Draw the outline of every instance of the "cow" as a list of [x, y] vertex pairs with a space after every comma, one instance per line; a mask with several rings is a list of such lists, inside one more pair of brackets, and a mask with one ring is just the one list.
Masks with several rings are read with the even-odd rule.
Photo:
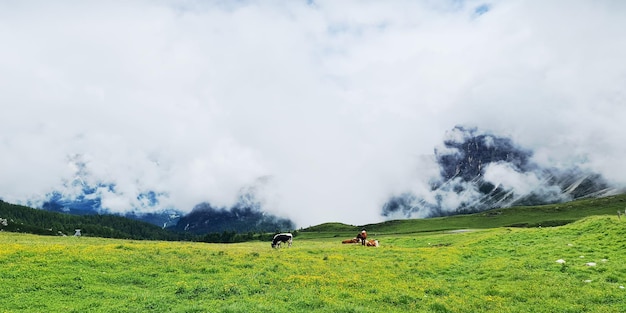
[[379, 247], [379, 241], [377, 240], [368, 240], [366, 244], [366, 246]]
[[279, 248], [281, 245], [281, 243], [288, 243], [288, 247], [291, 247], [293, 239], [293, 235], [290, 233], [281, 233], [274, 236], [273, 239], [271, 246], [273, 248]]
[[342, 244], [351, 244], [360, 243], [361, 241], [361, 240], [357, 238], [353, 238], [353, 239], [344, 240], [343, 239]]
[[362, 245], [365, 246], [366, 244], [367, 233], [366, 232], [364, 228], [356, 237], [356, 238], [361, 240]]

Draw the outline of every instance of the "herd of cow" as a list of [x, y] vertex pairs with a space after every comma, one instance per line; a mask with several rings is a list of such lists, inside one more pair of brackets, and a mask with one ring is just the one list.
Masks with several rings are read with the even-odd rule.
[[370, 239], [372, 240], [367, 240], [367, 232], [363, 229], [356, 237], [351, 239], [345, 240], [342, 241], [342, 244], [356, 244], [360, 243], [364, 246], [379, 247], [379, 242], [378, 240]]
[[[354, 238], [342, 241], [342, 244], [356, 244], [360, 243], [364, 246], [379, 247], [379, 241], [374, 239], [370, 240], [367, 240], [367, 231], [363, 230]], [[290, 248], [293, 241], [293, 235], [290, 233], [281, 233], [274, 236], [272, 241], [271, 248], [279, 248], [283, 244], [287, 243]]]

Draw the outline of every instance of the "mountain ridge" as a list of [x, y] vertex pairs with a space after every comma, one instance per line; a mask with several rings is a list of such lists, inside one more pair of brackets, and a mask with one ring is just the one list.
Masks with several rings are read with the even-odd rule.
[[520, 205], [536, 205], [565, 202], [586, 197], [600, 197], [623, 193], [624, 189], [612, 186], [599, 174], [574, 166], [563, 168], [546, 167], [534, 162], [532, 150], [521, 147], [514, 143], [512, 139], [473, 128], [457, 126], [446, 134], [442, 146], [435, 148], [434, 157], [440, 175], [431, 179], [429, 192], [420, 194], [409, 191], [391, 196], [381, 209], [381, 215], [387, 218], [433, 217], [478, 212], [494, 208], [508, 207]]

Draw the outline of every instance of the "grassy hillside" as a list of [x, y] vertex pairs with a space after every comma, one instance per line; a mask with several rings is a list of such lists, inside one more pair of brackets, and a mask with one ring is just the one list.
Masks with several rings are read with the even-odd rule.
[[301, 238], [326, 237], [341, 237], [352, 238], [363, 228], [367, 229], [370, 234], [395, 234], [440, 231], [460, 229], [482, 229], [507, 226], [514, 227], [558, 226], [567, 224], [588, 216], [607, 214], [617, 216], [618, 209], [623, 212], [626, 208], [626, 194], [601, 198], [585, 199], [565, 203], [537, 206], [516, 207], [501, 209], [495, 209], [473, 214], [423, 219], [392, 220], [376, 224], [371, 224], [360, 226], [354, 226], [338, 223], [327, 223], [303, 229], [300, 233]]
[[29, 233], [44, 235], [73, 235], [76, 229], [81, 229], [81, 233], [86, 236], [112, 238], [139, 239], [164, 240], [179, 240], [184, 239], [183, 235], [164, 230], [157, 226], [149, 223], [138, 221], [115, 215], [72, 215], [46, 211], [8, 203], [0, 200], [0, 218], [7, 220], [7, 225], [0, 225], [0, 229], [7, 231]]
[[5, 312], [340, 312], [626, 312], [626, 239], [623, 235], [626, 223], [615, 215], [584, 218], [566, 226], [546, 228], [495, 228], [456, 233], [387, 234], [377, 236], [383, 246], [379, 248], [367, 248], [356, 245], [343, 245], [335, 238], [296, 239], [292, 248], [271, 249], [269, 242], [253, 242], [234, 244], [215, 244], [45, 236], [0, 232], [0, 285], [0, 308]]
[[[471, 228], [480, 229], [507, 226], [516, 227], [558, 226], [573, 222], [587, 216], [603, 214], [615, 214], [619, 210], [624, 211], [626, 207], [626, 194], [602, 198], [587, 199], [552, 205], [506, 208], [490, 210], [475, 214], [425, 219], [392, 220], [381, 223], [358, 226], [335, 223], [326, 223], [297, 231], [301, 238], [339, 237], [352, 238], [364, 227], [371, 234], [396, 234], [440, 231]], [[268, 239], [273, 234], [251, 233], [239, 234], [232, 232], [213, 233], [201, 235], [168, 231], [154, 225], [114, 215], [75, 215], [52, 212], [7, 203], [0, 200], [0, 217], [9, 221], [8, 226], [0, 225], [1, 230], [46, 235], [72, 235], [78, 227], [85, 236], [126, 239], [179, 240], [213, 242], [236, 242]]]

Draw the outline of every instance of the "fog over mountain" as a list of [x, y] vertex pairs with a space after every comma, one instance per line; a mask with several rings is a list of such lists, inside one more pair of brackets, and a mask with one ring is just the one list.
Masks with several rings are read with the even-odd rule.
[[599, 197], [625, 192], [623, 188], [612, 186], [600, 175], [573, 165], [568, 168], [554, 168], [544, 167], [532, 161], [532, 152], [516, 145], [511, 139], [480, 131], [476, 128], [457, 127], [447, 133], [442, 146], [436, 148], [434, 156], [440, 172], [430, 180], [430, 189], [419, 193], [409, 191], [391, 197], [382, 209], [382, 215], [389, 218], [432, 217], [476, 212], [488, 209], [518, 205], [537, 205], [563, 202], [585, 197]]
[[216, 207], [207, 202], [196, 205], [191, 212], [181, 217], [170, 229], [183, 232], [188, 232], [197, 234], [216, 233], [220, 233], [225, 231], [248, 232], [276, 232], [292, 230], [296, 228], [294, 223], [287, 218], [279, 217], [264, 211], [266, 205], [261, 197], [263, 189], [267, 188], [271, 181], [271, 177], [261, 177], [253, 184], [244, 188], [239, 192], [236, 203], [231, 207]]
[[554, 201], [576, 196], [584, 185], [592, 190], [626, 186], [626, 143], [622, 124], [626, 117], [626, 42], [622, 31], [626, 28], [626, 1], [536, 1], [532, 0], [266, 1], [34, 1], [0, 1], [0, 198], [7, 202], [64, 211], [92, 211], [136, 215], [152, 214], [166, 219], [191, 212], [204, 203], [219, 212], [239, 207], [241, 192], [253, 187], [259, 206], [250, 211], [292, 221], [298, 228], [330, 221], [362, 225], [396, 217], [448, 214], [474, 206], [507, 205], [537, 198]]

